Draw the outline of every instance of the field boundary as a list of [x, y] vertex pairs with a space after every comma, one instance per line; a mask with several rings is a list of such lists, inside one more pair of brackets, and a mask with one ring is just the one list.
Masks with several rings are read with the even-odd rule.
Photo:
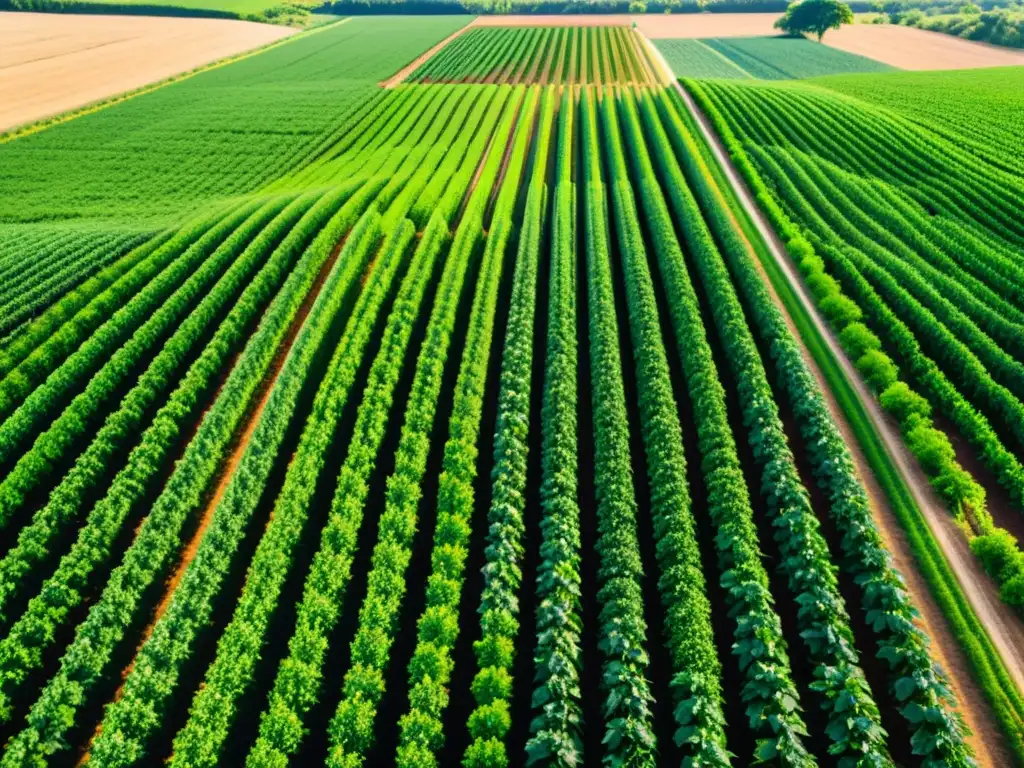
[[295, 41], [351, 21], [353, 17], [348, 17], [307, 30], [299, 31], [283, 38], [252, 49], [231, 55], [152, 83], [77, 107], [71, 110], [13, 127], [0, 133], [0, 145], [40, 132], [47, 129], [102, 110], [201, 74], [266, 52], [272, 49]]
[[427, 61], [456, 39], [472, 28], [476, 17], [471, 17], [469, 21], [463, 26], [419, 56], [386, 80], [378, 84], [385, 89], [392, 89], [405, 82], [408, 77]]
[[[985, 706], [995, 706], [988, 689], [992, 682], [985, 680], [978, 663], [997, 663], [1020, 691], [1024, 677], [1024, 661], [1003, 618], [1009, 610], [994, 593], [994, 587], [973, 558], [961, 551], [966, 547], [950, 517], [943, 510], [923, 473], [914, 469], [892, 427], [819, 314], [781, 249], [782, 245], [747, 190], [720, 141], [689, 94], [679, 83], [674, 84], [750, 223], [754, 225], [773, 261], [763, 264], [771, 287], [781, 282], [789, 296], [777, 291], [779, 301], [803, 340], [805, 349], [830, 385], [843, 388], [830, 394], [856, 438], [862, 462], [874, 477], [900, 527], [913, 558], [913, 565], [928, 586], [929, 596], [947, 622], [957, 649], [969, 662], [975, 673], [956, 687], [962, 692], [966, 684], [984, 691]], [[972, 740], [989, 748], [987, 738]], [[979, 645], [986, 645], [995, 653], [993, 658]], [[983, 638], [970, 634], [979, 629]], [[936, 555], [942, 558], [942, 563], [933, 562]], [[970, 635], [966, 639], [957, 624]]]

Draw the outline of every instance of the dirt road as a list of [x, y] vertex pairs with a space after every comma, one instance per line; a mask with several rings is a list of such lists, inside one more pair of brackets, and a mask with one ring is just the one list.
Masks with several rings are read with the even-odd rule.
[[56, 115], [190, 70], [201, 66], [281, 39], [297, 31], [288, 27], [231, 20], [126, 16], [19, 13], [0, 13], [0, 131]]
[[[908, 455], [896, 427], [885, 415], [819, 314], [784, 251], [782, 244], [758, 208], [717, 136], [688, 93], [675, 83], [732, 186], [815, 325], [846, 374], [922, 513], [977, 617], [985, 627], [1018, 688], [1024, 688], [1024, 625], [999, 598], [991, 581], [983, 572], [949, 514], [945, 511], [920, 468]], [[973, 681], [970, 666], [945, 619], [913, 564], [914, 560], [903, 534], [879, 489], [873, 482], [868, 482], [878, 525], [907, 581], [933, 642], [933, 652], [948, 672], [966, 718], [975, 734], [972, 743], [978, 753], [979, 764], [997, 766], [1007, 764], [999, 745], [1001, 741], [987, 702]], [[854, 452], [861, 478], [871, 478], [871, 473], [859, 451]], [[835, 418], [842, 424], [842, 416], [833, 408]], [[813, 369], [813, 360], [805, 353]]]

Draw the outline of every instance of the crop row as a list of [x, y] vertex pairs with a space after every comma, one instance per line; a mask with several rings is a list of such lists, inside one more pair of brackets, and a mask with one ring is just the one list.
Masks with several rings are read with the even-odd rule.
[[409, 76], [408, 82], [456, 82], [568, 84], [641, 84], [651, 82], [652, 77], [637, 46], [636, 37], [625, 27], [539, 27], [505, 28], [486, 27], [472, 29], [452, 41]]
[[564, 91], [559, 108], [550, 260], [548, 324], [542, 414], [541, 537], [536, 592], [535, 688], [530, 705], [537, 712], [530, 725], [531, 738], [525, 746], [529, 764], [548, 761], [566, 766], [582, 762], [581, 663], [580, 635], [582, 628], [580, 597], [582, 593], [578, 455], [577, 315], [576, 188], [571, 179], [574, 146], [575, 98]]
[[[83, 704], [89, 689], [101, 678], [117, 645], [148, 587], [168, 566], [187, 515], [196, 509], [228, 443], [320, 269], [343, 231], [351, 228], [353, 214], [369, 201], [355, 197], [339, 209], [336, 195], [326, 196], [281, 248], [298, 251], [318, 227], [324, 227], [299, 260], [239, 358], [212, 408], [204, 415], [197, 434], [185, 450], [122, 561], [112, 573], [98, 601], [91, 608], [61, 660], [60, 670], [45, 686], [28, 716], [28, 726], [14, 737], [3, 758], [4, 765], [32, 764], [63, 748], [63, 734], [73, 725], [75, 713]], [[43, 609], [36, 620], [48, 623], [67, 615], [68, 609], [82, 598], [58, 583], [58, 589], [44, 590], [36, 600], [58, 601], [58, 611]], [[12, 663], [23, 680], [26, 652], [12, 643], [10, 656], [3, 659], [5, 679], [13, 679], [8, 669]], [[82, 557], [92, 556], [87, 525], [80, 536]], [[28, 630], [22, 637], [36, 644], [53, 633]], [[342, 281], [356, 278], [356, 269], [334, 270]], [[4, 642], [12, 642], [13, 633]]]
[[[556, 99], [554, 92], [545, 89], [535, 139], [532, 143], [533, 165], [526, 187], [526, 199], [512, 286], [512, 292], [500, 378], [494, 445], [494, 464], [485, 556], [483, 592], [480, 597], [481, 639], [473, 645], [479, 668], [471, 687], [477, 706], [467, 722], [472, 740], [463, 761], [472, 768], [508, 764], [504, 740], [512, 722], [510, 704], [515, 643], [519, 629], [518, 593], [522, 586], [521, 562], [525, 551], [525, 503], [527, 492], [527, 462], [531, 437], [529, 432], [533, 367], [533, 350], [538, 278], [547, 206], [545, 177]], [[511, 217], [515, 199], [510, 197], [504, 210], [496, 209], [493, 215]]]

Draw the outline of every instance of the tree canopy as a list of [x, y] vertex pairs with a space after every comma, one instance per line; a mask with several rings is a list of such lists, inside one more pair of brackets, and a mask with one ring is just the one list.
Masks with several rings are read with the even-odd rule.
[[849, 6], [839, 0], [800, 0], [789, 5], [784, 15], [775, 23], [775, 27], [792, 34], [814, 33], [820, 42], [828, 29], [838, 29], [841, 25], [853, 22], [853, 15]]

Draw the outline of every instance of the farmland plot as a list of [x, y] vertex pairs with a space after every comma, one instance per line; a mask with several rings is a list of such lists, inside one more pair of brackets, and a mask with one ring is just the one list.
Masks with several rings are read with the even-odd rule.
[[[1019, 254], [1022, 243], [1019, 220], [1012, 213], [1024, 190], [1024, 181], [1003, 162], [996, 143], [950, 143], [946, 137], [899, 114], [817, 87], [746, 87], [710, 81], [686, 83], [712, 117], [804, 276], [808, 287], [851, 360], [902, 431], [905, 443], [970, 541], [972, 550], [998, 587], [1000, 599], [1019, 611], [1022, 560], [1016, 538], [1022, 502], [1021, 436], [1018, 429], [1024, 393]], [[1017, 687], [996, 669], [985, 688], [1006, 731], [1018, 732], [1024, 710]], [[830, 131], [844, 125], [841, 143]], [[1021, 755], [1021, 740], [1012, 739], [1014, 752]]]
[[[929, 640], [873, 521], [869, 499], [824, 399], [701, 157], [674, 91], [637, 85], [647, 64], [627, 30], [489, 30], [477, 43], [494, 47], [490, 64], [456, 55], [464, 33], [423, 66], [450, 74], [363, 94], [256, 182], [224, 181], [216, 205], [188, 207], [190, 217], [114, 260], [43, 312], [0, 350], [0, 716], [4, 768], [72, 760], [98, 765], [446, 765], [701, 764], [973, 764], [952, 687], [929, 653]], [[378, 54], [395, 71], [447, 33], [439, 29], [415, 51]], [[331, 66], [326, 54], [288, 59], [295, 68]], [[0, 242], [27, 243], [29, 229], [9, 228]]]

